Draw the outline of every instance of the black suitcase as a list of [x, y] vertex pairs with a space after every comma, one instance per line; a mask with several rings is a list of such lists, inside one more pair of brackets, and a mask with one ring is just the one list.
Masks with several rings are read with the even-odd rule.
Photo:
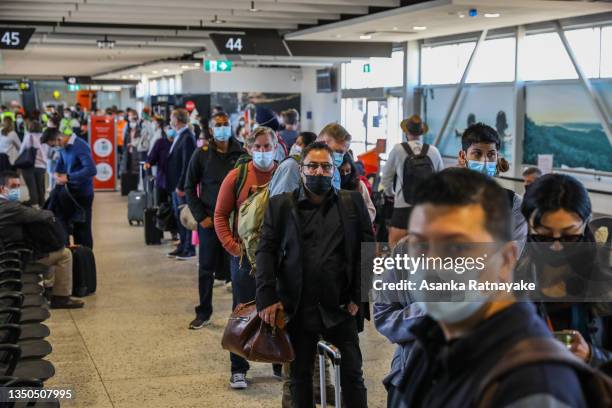
[[97, 288], [97, 276], [95, 258], [93, 252], [90, 248], [82, 246], [72, 246], [70, 247], [73, 257], [73, 296], [82, 297], [86, 296], [95, 292]]
[[146, 208], [144, 211], [144, 227], [145, 241], [146, 245], [160, 245], [163, 235], [163, 231], [157, 228], [156, 224], [157, 218], [157, 208]]
[[132, 191], [137, 190], [139, 181], [139, 175], [132, 173], [121, 173], [121, 196], [127, 196], [131, 190]]
[[133, 226], [133, 223], [139, 224], [144, 221], [144, 211], [146, 207], [146, 193], [139, 191], [131, 191], [128, 195], [128, 213], [127, 215], [129, 224]]

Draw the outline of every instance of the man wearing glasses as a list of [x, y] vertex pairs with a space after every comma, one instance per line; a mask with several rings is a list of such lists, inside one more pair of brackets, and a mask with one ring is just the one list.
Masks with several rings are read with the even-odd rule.
[[360, 266], [361, 242], [373, 241], [371, 224], [363, 199], [358, 192], [338, 190], [332, 186], [334, 169], [333, 152], [326, 143], [316, 142], [304, 149], [300, 169], [301, 182], [297, 189], [271, 198], [266, 212], [257, 255], [256, 281], [257, 285], [256, 300], [261, 319], [274, 326], [277, 311], [283, 309], [288, 320], [288, 330], [296, 356], [290, 367], [290, 384], [293, 407], [310, 407], [314, 406], [312, 380], [316, 345], [321, 337], [337, 346], [342, 354], [341, 377], [341, 388], [347, 407], [367, 407], [366, 390], [363, 379], [361, 354], [357, 332], [362, 324]]

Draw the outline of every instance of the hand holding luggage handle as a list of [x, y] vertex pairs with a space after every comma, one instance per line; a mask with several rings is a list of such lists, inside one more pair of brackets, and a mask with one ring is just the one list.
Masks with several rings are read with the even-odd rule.
[[325, 341], [318, 341], [317, 348], [319, 358], [320, 380], [320, 386], [321, 408], [327, 407], [326, 393], [325, 368], [325, 357], [329, 356], [334, 367], [334, 375], [335, 379], [334, 383], [335, 387], [335, 407], [340, 408], [341, 406], [341, 398], [340, 373], [341, 355], [340, 351], [333, 345]]

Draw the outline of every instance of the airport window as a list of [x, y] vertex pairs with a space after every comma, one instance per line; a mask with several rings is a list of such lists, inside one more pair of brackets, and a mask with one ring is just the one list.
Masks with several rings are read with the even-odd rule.
[[601, 29], [601, 51], [600, 78], [612, 78], [612, 26], [608, 26]]
[[423, 47], [421, 51], [421, 84], [426, 85], [451, 84], [459, 82], [475, 45], [475, 42], [464, 43], [427, 47]]
[[404, 51], [394, 51], [391, 58], [372, 58], [364, 60], [356, 60], [342, 64], [342, 71], [341, 80], [343, 89], [358, 89], [384, 87], [395, 87], [403, 85], [403, 65]]
[[527, 35], [524, 41], [524, 48], [521, 57], [521, 76], [523, 80], [546, 80], [569, 79], [578, 78], [577, 74], [565, 49], [557, 33], [552, 31], [551, 33]]
[[488, 40], [484, 41], [479, 49], [467, 79], [467, 82], [474, 83], [507, 82], [514, 81], [515, 71], [515, 55], [516, 41], [514, 37], [509, 38], [504, 38]]

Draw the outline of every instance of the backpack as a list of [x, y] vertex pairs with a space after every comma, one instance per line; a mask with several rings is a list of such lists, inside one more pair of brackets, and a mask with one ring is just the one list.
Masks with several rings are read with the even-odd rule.
[[241, 205], [238, 211], [237, 233], [241, 240], [244, 253], [247, 257], [251, 265], [251, 273], [253, 276], [256, 268], [255, 257], [265, 213], [269, 201], [270, 195], [268, 186], [269, 182], [261, 186], [258, 186], [256, 191], [245, 200]]
[[57, 251], [65, 247], [67, 240], [67, 235], [61, 223], [54, 217], [53, 217], [43, 221], [24, 224], [24, 231], [29, 239], [30, 244], [37, 254], [42, 255]]
[[612, 379], [600, 371], [590, 366], [569, 352], [561, 342], [549, 337], [533, 337], [521, 341], [515, 345], [497, 362], [480, 383], [476, 397], [476, 406], [480, 408], [491, 407], [499, 382], [502, 378], [518, 368], [533, 364], [544, 364], [553, 363], [571, 367], [578, 377], [588, 407], [612, 407]]
[[401, 143], [408, 156], [405, 160], [403, 166], [403, 183], [402, 188], [404, 200], [408, 204], [413, 204], [417, 185], [422, 181], [434, 173], [434, 167], [432, 161], [427, 155], [429, 148], [429, 144], [424, 144], [419, 154], [415, 155], [408, 143]]

